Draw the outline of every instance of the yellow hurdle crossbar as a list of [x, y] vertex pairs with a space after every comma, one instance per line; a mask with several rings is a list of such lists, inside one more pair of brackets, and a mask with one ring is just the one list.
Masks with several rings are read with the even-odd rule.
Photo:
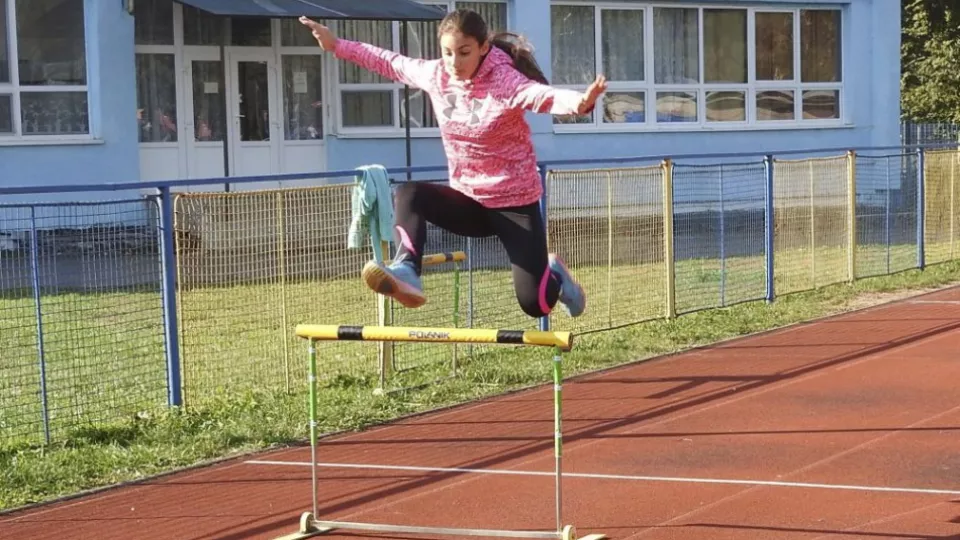
[[296, 327], [296, 336], [306, 339], [321, 341], [365, 341], [388, 342], [423, 342], [524, 345], [529, 346], [555, 347], [563, 351], [571, 351], [573, 343], [573, 335], [569, 332], [488, 329], [400, 327], [333, 325], [313, 325], [303, 324]]
[[[570, 332], [533, 331], [519, 330], [366, 326], [360, 325], [329, 325], [301, 324], [296, 327], [295, 336], [309, 341], [309, 370], [308, 374], [310, 419], [312, 510], [302, 513], [298, 531], [274, 540], [301, 540], [341, 529], [349, 529], [380, 532], [438, 535], [447, 537], [486, 536], [513, 538], [536, 538], [558, 540], [604, 540], [605, 534], [589, 534], [579, 538], [574, 525], [563, 525], [562, 512], [562, 351], [571, 351], [574, 339]], [[549, 347], [553, 349], [554, 438], [555, 486], [554, 492], [556, 528], [552, 530], [507, 530], [501, 529], [432, 527], [375, 523], [365, 523], [323, 520], [318, 519], [318, 497], [319, 487], [317, 467], [318, 427], [318, 378], [317, 345], [320, 341], [422, 342], [504, 344]]]
[[[432, 266], [455, 262], [463, 262], [467, 260], [467, 254], [463, 251], [457, 251], [453, 252], [447, 252], [424, 255], [421, 260], [421, 266]], [[388, 260], [383, 263], [388, 265], [394, 261]]]

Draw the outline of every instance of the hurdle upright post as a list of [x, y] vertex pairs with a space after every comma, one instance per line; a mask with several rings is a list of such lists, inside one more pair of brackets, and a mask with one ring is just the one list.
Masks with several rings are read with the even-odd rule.
[[[448, 328], [361, 326], [300, 324], [296, 328], [296, 336], [309, 341], [311, 475], [313, 499], [312, 511], [301, 514], [299, 531], [276, 540], [297, 540], [315, 536], [338, 529], [398, 533], [453, 536], [478, 536], [516, 538], [537, 538], [563, 540], [604, 540], [605, 534], [592, 534], [579, 538], [573, 525], [563, 525], [562, 502], [562, 353], [572, 350], [573, 336], [570, 332]], [[317, 436], [317, 347], [318, 341], [355, 341], [443, 343], [452, 344], [477, 343], [549, 347], [553, 349], [554, 430], [556, 531], [482, 529], [399, 525], [322, 520], [318, 519]]]
[[[422, 268], [433, 267], [453, 263], [453, 302], [452, 323], [455, 328], [460, 326], [459, 308], [460, 300], [460, 263], [470, 260], [466, 251], [455, 251], [451, 252], [442, 252], [424, 255], [421, 260]], [[374, 395], [382, 395], [399, 390], [405, 390], [410, 388], [400, 388], [388, 389], [389, 382], [397, 371], [397, 350], [393, 342], [381, 341], [378, 345], [379, 382], [378, 387], [374, 389]], [[378, 325], [382, 327], [391, 326], [394, 322], [393, 302], [387, 297], [382, 295], [377, 295], [378, 305]], [[459, 361], [459, 351], [454, 344], [450, 366], [450, 377], [457, 377]], [[383, 264], [390, 264], [393, 260], [385, 260]]]
[[[378, 347], [379, 375], [379, 384], [378, 393], [384, 391], [387, 385], [387, 381], [391, 378], [393, 372], [395, 348], [393, 342], [379, 342]], [[392, 303], [389, 297], [381, 294], [377, 294], [378, 320], [379, 326], [391, 326], [393, 323], [392, 310]], [[388, 241], [381, 241], [381, 252], [385, 260], [388, 256], [390, 247]]]

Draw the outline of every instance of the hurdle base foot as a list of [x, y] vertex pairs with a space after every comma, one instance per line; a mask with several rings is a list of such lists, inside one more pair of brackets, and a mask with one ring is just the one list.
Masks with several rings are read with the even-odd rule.
[[587, 535], [583, 537], [578, 537], [576, 529], [573, 525], [566, 525], [561, 532], [561, 540], [604, 540], [608, 537], [603, 534], [596, 533]]
[[319, 527], [315, 525], [314, 515], [310, 512], [306, 512], [301, 515], [299, 531], [273, 539], [275, 540], [298, 540], [315, 537], [333, 530], [332, 528]]

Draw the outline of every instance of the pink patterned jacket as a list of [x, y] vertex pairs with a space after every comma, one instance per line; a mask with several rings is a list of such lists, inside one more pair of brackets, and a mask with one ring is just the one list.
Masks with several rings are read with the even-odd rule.
[[574, 114], [578, 108], [583, 94], [571, 90], [557, 89], [532, 81], [515, 69], [511, 57], [493, 45], [473, 80], [461, 82], [450, 76], [444, 68], [441, 60], [414, 59], [364, 43], [340, 39], [334, 52], [336, 56], [393, 80], [421, 89], [430, 96], [440, 129], [448, 163], [451, 187], [467, 195], [487, 207], [496, 208], [526, 205], [538, 201], [542, 191], [530, 129], [524, 117], [524, 111], [555, 114]]

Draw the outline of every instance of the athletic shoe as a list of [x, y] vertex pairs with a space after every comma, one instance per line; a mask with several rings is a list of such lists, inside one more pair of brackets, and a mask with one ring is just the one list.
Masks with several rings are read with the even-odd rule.
[[549, 265], [552, 272], [559, 282], [560, 286], [559, 301], [571, 317], [578, 317], [584, 312], [586, 305], [586, 294], [582, 287], [573, 276], [560, 257], [555, 254], [549, 254]]
[[395, 262], [387, 267], [375, 261], [369, 261], [362, 270], [362, 277], [369, 288], [378, 293], [395, 299], [408, 308], [414, 308], [422, 306], [426, 301], [421, 280], [411, 263], [401, 262]]

